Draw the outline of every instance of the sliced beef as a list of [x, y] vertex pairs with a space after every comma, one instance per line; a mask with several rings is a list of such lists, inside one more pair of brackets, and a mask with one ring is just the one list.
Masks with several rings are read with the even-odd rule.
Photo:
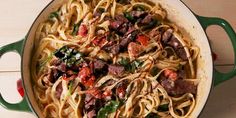
[[172, 36], [172, 35], [174, 31], [171, 29], [169, 29], [165, 31], [162, 37], [162, 41], [165, 43], [167, 43]]
[[126, 48], [130, 42], [134, 41], [137, 37], [137, 34], [139, 34], [139, 31], [131, 27], [130, 27], [126, 35], [123, 37], [121, 39], [120, 46], [124, 49], [122, 50], [126, 49]]
[[96, 111], [94, 110], [92, 110], [87, 113], [87, 118], [95, 118], [96, 116]]
[[62, 83], [58, 84], [58, 86], [56, 88], [56, 90], [55, 95], [57, 99], [60, 99], [61, 94], [63, 90], [62, 85]]
[[175, 81], [172, 80], [165, 77], [166, 76], [161, 75], [159, 79], [160, 79], [160, 82], [161, 84], [165, 89], [169, 95], [175, 96], [182, 95], [186, 93], [189, 93], [196, 94], [197, 90], [197, 86], [193, 84], [193, 83], [182, 79], [178, 79]]
[[115, 65], [109, 65], [108, 70], [110, 74], [112, 74], [116, 76], [120, 76], [124, 73], [125, 69], [123, 66]]
[[129, 27], [128, 23], [124, 23], [117, 31], [118, 34], [123, 35], [128, 31]]
[[176, 53], [181, 59], [185, 60], [189, 59], [187, 57], [187, 55], [182, 44], [180, 42], [173, 34], [173, 30], [171, 29], [167, 29], [169, 30], [165, 31], [162, 37], [162, 42], [166, 45], [170, 46], [174, 49]]
[[176, 54], [182, 59], [186, 61], [187, 60], [188, 60], [187, 54], [186, 53], [183, 47], [182, 48], [178, 48], [176, 51]]
[[102, 69], [106, 66], [106, 62], [102, 61], [103, 60], [96, 59], [94, 62], [94, 69]]
[[128, 20], [122, 15], [116, 15], [115, 18], [116, 19], [110, 20], [110, 24], [109, 28], [117, 32], [118, 34], [123, 35], [128, 31], [130, 25], [128, 24], [130, 24]]
[[48, 75], [48, 79], [51, 83], [55, 83], [60, 76], [62, 76], [63, 73], [57, 69], [56, 68], [52, 68], [52, 70], [51, 68]]
[[182, 45], [176, 37], [172, 36], [167, 43], [169, 45], [175, 49], [182, 48], [184, 47]]
[[116, 21], [122, 21], [120, 22], [125, 23], [130, 22], [123, 16], [125, 15], [116, 15], [115, 18]]
[[145, 17], [147, 14], [148, 13], [144, 11], [140, 11], [136, 10], [138, 11], [131, 11], [130, 14], [133, 18], [138, 18]]
[[113, 42], [111, 42], [103, 48], [106, 52], [112, 53], [114, 55], [118, 54], [120, 51], [120, 45]]
[[84, 102], [86, 111], [87, 110], [94, 109], [95, 103], [96, 103], [96, 99], [90, 94], [85, 94], [85, 101]]
[[124, 23], [122, 21], [112, 20], [110, 22], [109, 28], [113, 30], [118, 30], [118, 28]]
[[66, 69], [66, 64], [65, 63], [61, 63], [61, 64], [57, 66], [57, 69], [62, 72], [66, 72], [67, 68]]
[[152, 22], [153, 18], [153, 15], [149, 14], [140, 22], [145, 25], [146, 25]]

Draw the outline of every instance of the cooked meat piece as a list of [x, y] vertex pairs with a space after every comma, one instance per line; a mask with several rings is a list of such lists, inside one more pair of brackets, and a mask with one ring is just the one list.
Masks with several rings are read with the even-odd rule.
[[87, 118], [95, 118], [96, 116], [96, 111], [94, 110], [92, 110], [87, 113]]
[[120, 46], [117, 44], [116, 44], [112, 46], [111, 49], [111, 53], [114, 55], [118, 54], [120, 50]]
[[127, 46], [131, 41], [132, 40], [128, 37], [123, 37], [125, 38], [121, 38], [120, 46], [123, 48], [127, 47]]
[[167, 29], [169, 30], [165, 31], [162, 37], [162, 40], [165, 45], [168, 45], [172, 47], [176, 52], [176, 53], [181, 59], [185, 60], [189, 59], [187, 57], [187, 55], [184, 49], [184, 48], [177, 38], [173, 35], [173, 30], [171, 29]]
[[162, 41], [165, 43], [167, 43], [172, 36], [172, 35], [174, 31], [171, 29], [169, 29], [165, 31], [162, 37]]
[[65, 63], [61, 63], [61, 64], [57, 66], [57, 69], [62, 72], [66, 72], [66, 64]]
[[51, 62], [51, 65], [56, 66], [60, 65], [62, 62], [61, 60], [56, 58], [57, 59], [53, 59]]
[[111, 20], [110, 23], [110, 24], [109, 28], [116, 31], [118, 33], [122, 35], [124, 35], [127, 31], [129, 26], [128, 22], [130, 22], [122, 15], [116, 15], [115, 18], [115, 20]]
[[125, 69], [123, 66], [115, 65], [109, 65], [108, 69], [109, 73], [117, 76], [120, 76], [124, 73]]
[[186, 93], [189, 93], [196, 94], [197, 88], [197, 86], [193, 84], [193, 83], [182, 79], [178, 79], [174, 81], [165, 77], [166, 76], [161, 75], [160, 78], [160, 82], [163, 87], [164, 87], [168, 94], [174, 96], [178, 95], [182, 95]]
[[113, 30], [118, 30], [118, 28], [124, 23], [121, 21], [111, 20], [110, 23], [109, 28]]
[[147, 12], [143, 11], [131, 11], [130, 14], [132, 17], [137, 18], [143, 17], [147, 15]]
[[130, 57], [135, 57], [133, 58], [138, 57], [144, 50], [142, 45], [141, 47], [141, 45], [137, 43], [131, 42], [130, 44], [129, 42], [128, 48], [128, 52]]
[[116, 21], [121, 21], [123, 23], [121, 24], [129, 22], [124, 16], [125, 15], [116, 15], [115, 17]]
[[128, 29], [129, 29], [128, 24], [129, 23], [124, 23], [119, 29], [117, 32], [122, 35], [125, 35], [123, 34], [127, 33]]
[[120, 50], [120, 45], [118, 44], [112, 43], [110, 43], [104, 47], [104, 50], [113, 54], [114, 55], [118, 54]]
[[52, 70], [51, 68], [48, 75], [48, 79], [51, 83], [55, 83], [58, 78], [62, 75], [62, 72], [58, 71], [56, 68], [52, 68]]
[[153, 15], [149, 14], [140, 22], [145, 25], [151, 23], [153, 19]]
[[58, 86], [56, 88], [56, 90], [55, 95], [57, 99], [60, 99], [61, 94], [63, 90], [62, 85], [62, 83], [58, 84]]
[[85, 94], [85, 102], [84, 100], [85, 106], [86, 111], [87, 110], [92, 108], [92, 110], [95, 105], [96, 101], [96, 99], [90, 94]]
[[175, 36], [172, 36], [167, 43], [169, 45], [175, 49], [182, 48], [183, 47], [181, 43], [179, 41]]
[[106, 62], [102, 61], [103, 60], [96, 59], [94, 62], [94, 69], [102, 69], [106, 66]]
[[137, 32], [136, 28], [131, 24], [129, 24], [128, 29], [128, 30], [125, 34], [126, 36], [130, 34], [135, 31]]
[[182, 48], [178, 48], [176, 51], [176, 54], [182, 59], [186, 61], [187, 60], [188, 60], [187, 54], [186, 53], [183, 47]]
[[128, 31], [129, 34], [127, 34], [122, 38], [121, 39], [120, 45], [122, 48], [126, 48], [130, 42], [134, 41], [136, 39], [137, 35], [139, 32], [140, 31], [133, 29], [135, 28], [130, 28]]
[[184, 48], [177, 38], [173, 36], [172, 36], [167, 43], [167, 45], [171, 46], [172, 47], [173, 47], [176, 52], [176, 53], [181, 59], [185, 60], [189, 59], [187, 57], [187, 55], [184, 49]]

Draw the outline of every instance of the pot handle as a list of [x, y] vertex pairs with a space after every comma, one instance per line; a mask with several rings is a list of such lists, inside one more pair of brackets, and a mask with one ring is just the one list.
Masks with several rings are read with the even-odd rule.
[[[23, 111], [27, 111], [29, 112], [31, 111], [29, 107], [27, 102], [26, 97], [23, 97], [23, 100], [18, 103], [13, 103], [15, 104], [9, 103], [6, 101], [4, 99], [1, 94], [0, 92], [0, 105], [5, 108], [11, 110]], [[8, 52], [10, 52], [14, 51], [21, 55], [22, 53], [21, 54], [22, 50], [22, 47], [24, 40], [19, 40], [21, 41], [18, 41], [14, 43], [12, 43], [2, 47], [0, 47], [0, 59], [2, 55]]]
[[[222, 27], [226, 32], [230, 39], [231, 40], [234, 51], [234, 64], [235, 64], [236, 64], [236, 34], [232, 27], [231, 26], [226, 20], [219, 18], [209, 17], [205, 17], [196, 15], [197, 18], [200, 23], [205, 31], [206, 31], [207, 27], [213, 25], [217, 25]], [[236, 75], [236, 65], [235, 65], [234, 66], [233, 70], [227, 73], [222, 73], [218, 71], [215, 68], [214, 71], [214, 79], [215, 77], [214, 86], [215, 86], [225, 81], [230, 79]]]

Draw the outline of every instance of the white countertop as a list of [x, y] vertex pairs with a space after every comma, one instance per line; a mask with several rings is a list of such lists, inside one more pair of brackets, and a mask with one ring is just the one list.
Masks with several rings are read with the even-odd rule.
[[[51, 1], [49, 0], [0, 0], [0, 47], [7, 44], [17, 41], [21, 39], [25, 36], [34, 20], [42, 9]], [[224, 83], [214, 88], [213, 88], [206, 106], [201, 115], [200, 118], [236, 118], [236, 77]], [[20, 102], [21, 98], [16, 89], [16, 82], [20, 77], [20, 57], [15, 53], [8, 53], [1, 57], [0, 64], [0, 91], [5, 99], [12, 103]], [[236, 9], [236, 2], [233, 0], [183, 0], [194, 12], [200, 15], [207, 16], [217, 16], [228, 20], [236, 31], [236, 17], [235, 13]], [[225, 72], [229, 71], [233, 66], [233, 51], [230, 43], [227, 37], [222, 29], [216, 26], [211, 26], [207, 31], [209, 35], [209, 39], [211, 40], [213, 49], [218, 55], [218, 59], [216, 63], [218, 69]], [[34, 114], [22, 112], [10, 111], [5, 109], [0, 106], [0, 118], [17, 118], [21, 117], [26, 118], [35, 118]], [[225, 43], [222, 46], [222, 40]]]

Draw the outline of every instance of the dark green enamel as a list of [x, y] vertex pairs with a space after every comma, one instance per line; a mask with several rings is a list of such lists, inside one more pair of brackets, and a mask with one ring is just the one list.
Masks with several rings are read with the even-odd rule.
[[[226, 20], [219, 18], [209, 17], [205, 17], [196, 15], [197, 18], [205, 31], [206, 31], [207, 27], [213, 25], [217, 25], [222, 27], [226, 32], [230, 39], [231, 40], [234, 51], [234, 56], [235, 60], [234, 62], [236, 65], [236, 34], [232, 27], [231, 26]], [[233, 70], [227, 73], [222, 73], [218, 71], [215, 68], [214, 71], [214, 86], [215, 86], [225, 81], [230, 79], [236, 75], [236, 66], [234, 66]]]
[[[21, 102], [12, 104], [7, 102], [8, 101], [5, 101], [0, 92], [0, 105], [7, 109], [12, 110], [22, 111], [31, 112], [30, 108], [29, 107], [27, 101], [25, 96]], [[18, 41], [14, 43], [12, 43], [2, 47], [0, 47], [0, 59], [2, 55], [8, 52], [16, 52], [21, 55], [22, 53], [22, 46], [24, 42], [24, 38], [23, 40]]]

